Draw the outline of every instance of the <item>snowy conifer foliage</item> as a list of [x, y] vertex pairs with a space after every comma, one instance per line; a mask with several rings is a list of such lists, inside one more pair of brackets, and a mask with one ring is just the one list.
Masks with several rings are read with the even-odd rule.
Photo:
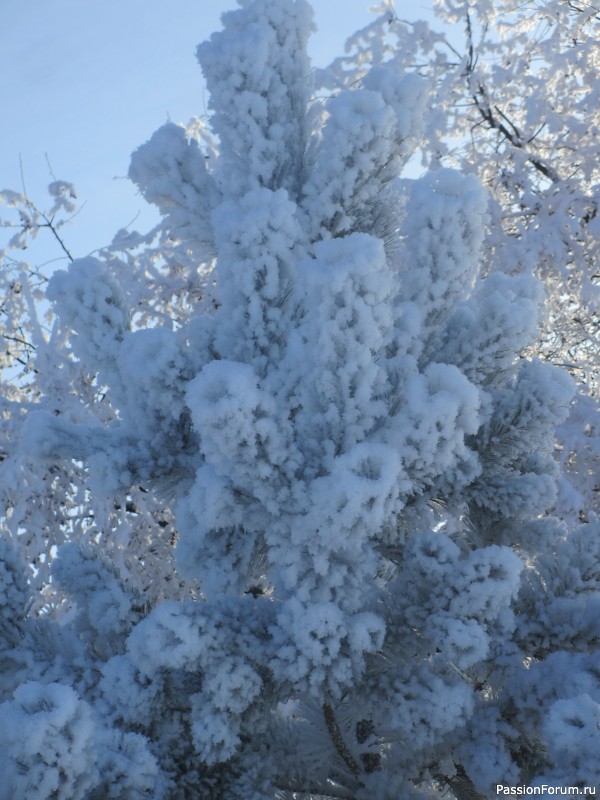
[[569, 419], [558, 431], [561, 464], [570, 481], [563, 479], [556, 509], [562, 516], [581, 520], [599, 501], [600, 431], [598, 324], [599, 290], [600, 197], [598, 72], [600, 63], [599, 10], [597, 3], [556, 0], [477, 0], [434, 0], [435, 23], [404, 20], [400, 2], [385, 0], [375, 9], [380, 15], [348, 40], [346, 53], [318, 75], [323, 87], [352, 85], [380, 62], [394, 59], [398, 69], [415, 71], [429, 80], [431, 89], [419, 150], [422, 162], [431, 168], [446, 164], [478, 176], [491, 193], [490, 216], [482, 258], [486, 269], [537, 274], [547, 289], [548, 313], [532, 352], [569, 370], [578, 382], [578, 394]]
[[[441, 169], [414, 183], [398, 177], [417, 140], [428, 84], [384, 64], [324, 103], [313, 100], [306, 44], [313, 22], [305, 0], [241, 0], [239, 8], [223, 16], [224, 29], [197, 50], [211, 94], [213, 149], [206, 150], [177, 126], [167, 124], [133, 155], [130, 177], [163, 214], [169, 257], [106, 255], [77, 261], [51, 278], [47, 292], [59, 319], [45, 349], [60, 353], [60, 378], [48, 379], [33, 408], [13, 418], [6, 463], [24, 476], [50, 469], [79, 477], [81, 488], [49, 554], [46, 614], [36, 614], [35, 575], [28, 581], [19, 543], [35, 535], [32, 520], [12, 509], [1, 551], [0, 797], [34, 800], [128, 798], [226, 800], [486, 798], [497, 784], [597, 784], [600, 701], [598, 674], [600, 524], [595, 521], [571, 532], [543, 514], [555, 499], [557, 473], [552, 454], [554, 428], [567, 416], [573, 386], [559, 369], [520, 357], [535, 336], [545, 300], [533, 278], [479, 275], [487, 198], [476, 179]], [[174, 281], [176, 253], [197, 278]], [[203, 296], [192, 303], [184, 287], [196, 286], [203, 279]], [[87, 525], [76, 523], [75, 508], [87, 509]]]

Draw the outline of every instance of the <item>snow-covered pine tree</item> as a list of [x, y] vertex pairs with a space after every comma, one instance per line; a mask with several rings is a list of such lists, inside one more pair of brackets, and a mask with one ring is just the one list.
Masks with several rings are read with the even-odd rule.
[[[52, 276], [47, 293], [59, 321], [37, 356], [40, 367], [58, 365], [27, 414], [13, 413], [3, 469], [80, 475], [78, 501], [88, 522], [54, 521], [65, 544], [47, 550], [52, 572], [42, 615], [19, 551], [22, 533], [12, 509], [1, 551], [0, 798], [214, 800], [485, 798], [500, 784], [597, 784], [600, 699], [598, 673], [600, 525], [596, 521], [571, 531], [544, 515], [557, 492], [552, 431], [567, 415], [573, 387], [561, 370], [520, 357], [535, 336], [544, 300], [534, 279], [479, 274], [487, 196], [475, 179], [440, 169], [413, 183], [398, 176], [418, 138], [428, 85], [388, 64], [372, 68], [357, 85], [322, 101], [313, 97], [306, 44], [313, 23], [305, 0], [244, 0], [198, 53], [210, 92], [215, 149], [208, 151], [178, 126], [167, 124], [133, 155], [130, 176], [163, 216], [166, 251], [119, 260], [113, 251], [77, 261]], [[139, 507], [162, 509], [162, 518], [147, 514], [147, 537], [108, 510]], [[173, 519], [174, 559], [169, 558], [162, 522]], [[166, 563], [157, 566], [155, 538]]]
[[490, 192], [490, 216], [482, 258], [483, 270], [534, 273], [543, 281], [547, 294], [547, 313], [540, 335], [531, 350], [539, 357], [568, 369], [578, 382], [578, 392], [570, 418], [558, 431], [561, 464], [570, 481], [563, 479], [555, 512], [572, 519], [584, 518], [600, 501], [600, 417], [598, 325], [600, 234], [600, 168], [597, 157], [600, 114], [598, 83], [600, 10], [596, 4], [587, 2], [495, 0], [436, 0], [433, 5], [437, 21], [407, 22], [394, 0], [383, 0], [372, 23], [348, 39], [346, 54], [318, 74], [322, 88], [353, 84], [380, 61], [394, 60], [400, 70], [416, 71], [430, 81], [431, 91], [419, 149], [422, 163], [433, 169], [446, 164], [478, 177]]

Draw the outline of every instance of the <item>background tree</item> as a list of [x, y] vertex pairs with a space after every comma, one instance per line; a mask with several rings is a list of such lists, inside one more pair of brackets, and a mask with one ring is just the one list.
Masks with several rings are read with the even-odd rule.
[[312, 16], [304, 0], [244, 0], [198, 53], [211, 95], [213, 141], [168, 123], [132, 156], [130, 176], [164, 220], [148, 237], [121, 232], [101, 257], [80, 259], [52, 275], [45, 293], [55, 312], [47, 331], [15, 304], [36, 338], [17, 405], [5, 400], [2, 488], [8, 506], [0, 562], [0, 773], [6, 798], [245, 798], [484, 798], [499, 783], [598, 784], [600, 689], [597, 678], [600, 526], [596, 520], [570, 529], [545, 513], [556, 502], [558, 468], [553, 457], [553, 431], [567, 416], [574, 387], [562, 370], [526, 357], [544, 313], [543, 295], [535, 278], [488, 269], [485, 192], [476, 178], [440, 168], [413, 182], [397, 177], [418, 141], [427, 101], [427, 83], [393, 63], [377, 63], [356, 82], [323, 102], [315, 98], [306, 47]]

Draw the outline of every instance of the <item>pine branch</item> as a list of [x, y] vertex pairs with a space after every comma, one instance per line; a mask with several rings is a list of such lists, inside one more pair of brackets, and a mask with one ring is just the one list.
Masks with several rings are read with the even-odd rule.
[[336, 719], [334, 711], [330, 703], [324, 701], [323, 708], [323, 712], [328, 732], [336, 750], [347, 766], [351, 773], [355, 776], [359, 775], [361, 771], [360, 767], [353, 757], [344, 740], [340, 729]]
[[450, 787], [457, 800], [486, 800], [486, 797], [478, 792], [461, 765], [457, 765], [456, 773], [453, 777], [449, 778], [445, 776], [436, 776], [436, 780]]
[[310, 788], [307, 787], [299, 789], [299, 787], [279, 785], [279, 791], [289, 793], [291, 797], [297, 798], [301, 795], [305, 797], [321, 800], [357, 800], [354, 796], [342, 791], [338, 791], [331, 787], [327, 787], [326, 789], [314, 787]]

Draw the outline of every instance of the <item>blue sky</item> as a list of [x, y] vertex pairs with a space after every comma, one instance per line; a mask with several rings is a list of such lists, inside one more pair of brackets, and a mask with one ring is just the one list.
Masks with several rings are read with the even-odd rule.
[[[220, 27], [220, 13], [236, 5], [232, 0], [50, 0], [0, 0], [0, 105], [3, 117], [0, 153], [0, 188], [21, 189], [20, 159], [30, 197], [43, 206], [46, 186], [50, 179], [46, 153], [56, 177], [74, 182], [85, 206], [73, 224], [63, 231], [73, 252], [79, 257], [109, 242], [113, 234], [141, 212], [135, 226], [144, 230], [152, 219], [142, 199], [138, 197], [125, 177], [131, 152], [168, 119], [180, 123], [205, 112], [207, 98], [194, 53], [196, 44]], [[345, 39], [372, 19], [369, 0], [322, 0], [313, 3], [318, 30], [311, 43], [312, 61], [322, 67], [342, 51]], [[413, 6], [411, 17], [427, 16], [427, 4]]]

